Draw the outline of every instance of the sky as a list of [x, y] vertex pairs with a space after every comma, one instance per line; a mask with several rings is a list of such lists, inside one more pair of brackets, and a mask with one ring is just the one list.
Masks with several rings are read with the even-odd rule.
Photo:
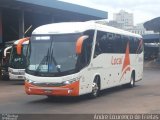
[[77, 4], [80, 5], [97, 9], [105, 11], [109, 12], [108, 13], [108, 20], [112, 20], [113, 18], [113, 13], [117, 13], [121, 10], [125, 10], [126, 12], [133, 13], [134, 17], [134, 23], [135, 25], [141, 23], [143, 23], [157, 17], [160, 17], [160, 0], [58, 0], [61, 1], [68, 2], [73, 4]]

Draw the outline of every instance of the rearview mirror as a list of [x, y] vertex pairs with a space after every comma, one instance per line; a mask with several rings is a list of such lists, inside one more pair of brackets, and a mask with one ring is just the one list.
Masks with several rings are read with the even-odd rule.
[[20, 55], [21, 55], [22, 49], [22, 45], [25, 41], [29, 41], [29, 37], [24, 38], [20, 39], [20, 40], [17, 45], [17, 54]]
[[82, 36], [78, 38], [76, 44], [76, 54], [79, 54], [77, 55], [81, 54], [82, 50], [82, 48], [84, 40], [88, 38], [88, 36]]
[[7, 55], [7, 54], [11, 53], [7, 51], [9, 50], [13, 47], [11, 46], [10, 46], [4, 49], [4, 57], [8, 56]]

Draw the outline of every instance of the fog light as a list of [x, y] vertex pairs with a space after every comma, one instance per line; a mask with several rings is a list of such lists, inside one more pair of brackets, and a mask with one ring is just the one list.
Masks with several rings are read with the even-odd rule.
[[26, 78], [26, 80], [25, 81], [30, 84], [31, 84], [35, 81], [30, 80]]
[[32, 89], [28, 88], [28, 91], [31, 92], [31, 90]]

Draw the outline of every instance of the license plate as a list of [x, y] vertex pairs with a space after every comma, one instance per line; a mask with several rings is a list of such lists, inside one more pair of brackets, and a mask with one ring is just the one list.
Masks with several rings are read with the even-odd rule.
[[18, 70], [18, 72], [20, 72], [24, 73], [26, 71], [22, 70]]
[[19, 79], [23, 79], [23, 76], [18, 76]]
[[44, 90], [44, 92], [48, 94], [52, 93], [52, 90]]

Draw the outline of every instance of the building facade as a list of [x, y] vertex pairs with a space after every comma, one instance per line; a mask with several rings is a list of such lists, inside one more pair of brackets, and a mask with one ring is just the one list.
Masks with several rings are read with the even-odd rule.
[[113, 16], [113, 21], [109, 21], [108, 24], [110, 26], [111, 26], [125, 30], [133, 33], [142, 35], [147, 34], [152, 34], [155, 32], [151, 31], [146, 31], [146, 30], [143, 25], [143, 23], [139, 24], [138, 23], [135, 27], [134, 25], [134, 21], [133, 18], [134, 18], [132, 13], [129, 13], [123, 10], [122, 9], [119, 13], [115, 13]]
[[142, 35], [149, 34], [154, 34], [154, 32], [152, 31], [147, 31], [144, 27], [142, 22], [141, 24], [137, 24], [137, 25], [132, 27], [132, 28], [126, 30], [133, 33]]
[[129, 13], [123, 10], [122, 9], [119, 13], [115, 13], [113, 16], [113, 20], [117, 22], [119, 24], [121, 24], [123, 30], [124, 29], [128, 29], [133, 27], [134, 25], [133, 14], [131, 13]]
[[108, 22], [107, 25], [110, 26], [121, 29], [123, 29], [123, 23], [119, 23], [116, 21], [112, 20]]
[[139, 24], [137, 25], [132, 27], [132, 28], [126, 30], [133, 33], [142, 35], [145, 34], [146, 30], [143, 25], [144, 24]]

